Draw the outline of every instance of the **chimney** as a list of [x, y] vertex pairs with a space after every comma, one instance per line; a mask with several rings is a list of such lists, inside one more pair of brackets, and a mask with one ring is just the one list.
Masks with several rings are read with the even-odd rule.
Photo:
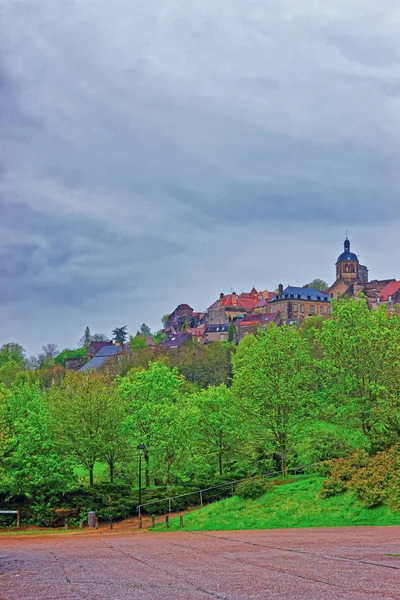
[[283, 285], [281, 284], [279, 284], [278, 289], [278, 294], [279, 298], [282, 298], [283, 296]]
[[220, 299], [223, 299], [224, 298], [224, 294], [222, 291], [220, 294]]
[[232, 292], [232, 303], [233, 305], [237, 305], [237, 296], [236, 292]]

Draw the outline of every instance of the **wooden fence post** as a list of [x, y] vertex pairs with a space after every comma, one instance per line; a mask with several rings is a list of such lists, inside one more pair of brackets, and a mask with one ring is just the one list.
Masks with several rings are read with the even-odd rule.
[[180, 528], [183, 528], [183, 515], [180, 515]]
[[154, 513], [151, 517], [152, 521], [152, 523], [151, 527], [154, 528], [155, 526], [155, 517]]
[[166, 515], [165, 518], [165, 524], [166, 528], [169, 528], [169, 515]]

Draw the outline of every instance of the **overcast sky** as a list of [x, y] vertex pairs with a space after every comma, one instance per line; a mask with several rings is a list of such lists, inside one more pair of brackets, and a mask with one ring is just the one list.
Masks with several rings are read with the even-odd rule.
[[397, 0], [145, 0], [9, 0], [2, 6], [0, 44], [0, 342], [17, 341], [35, 354], [43, 343], [56, 342], [60, 348], [75, 347], [87, 324], [93, 332], [110, 333], [113, 327], [126, 325], [133, 334], [144, 320], [158, 330], [161, 316], [185, 301], [199, 311], [212, 303], [221, 291], [248, 291], [252, 286], [273, 291], [279, 283], [301, 286], [317, 276], [333, 283], [336, 257], [342, 250], [346, 227], [354, 250], [369, 268], [371, 278], [400, 277], [399, 251], [400, 191], [399, 139], [400, 89], [400, 9]]

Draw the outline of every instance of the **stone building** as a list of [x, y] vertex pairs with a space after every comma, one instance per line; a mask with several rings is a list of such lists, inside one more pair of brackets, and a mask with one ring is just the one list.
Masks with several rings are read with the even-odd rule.
[[234, 292], [226, 295], [221, 292], [219, 299], [214, 302], [208, 309], [208, 325], [215, 325], [228, 324], [236, 318], [247, 314], [264, 298], [264, 292], [259, 292], [253, 287], [249, 293], [245, 292], [238, 295]]
[[376, 280], [368, 281], [368, 270], [366, 266], [360, 264], [357, 255], [350, 251], [350, 242], [347, 237], [344, 243], [344, 252], [338, 258], [336, 264], [336, 281], [328, 290], [331, 298], [336, 298], [340, 296], [358, 296], [362, 294], [366, 297], [369, 308], [373, 310], [379, 303], [379, 299], [385, 288], [391, 284], [395, 283], [395, 279]]
[[330, 298], [327, 292], [320, 291], [314, 288], [289, 286], [285, 288], [280, 284], [273, 300], [268, 301], [268, 308], [270, 313], [275, 313], [279, 312], [283, 323], [287, 324], [302, 323], [306, 317], [318, 315], [324, 317], [329, 316], [331, 312]]
[[360, 264], [357, 255], [350, 250], [350, 242], [347, 236], [344, 242], [344, 252], [340, 254], [336, 262], [336, 281], [329, 289], [330, 298], [337, 298], [338, 296], [349, 295], [353, 295], [360, 288], [368, 283], [368, 270], [366, 266]]

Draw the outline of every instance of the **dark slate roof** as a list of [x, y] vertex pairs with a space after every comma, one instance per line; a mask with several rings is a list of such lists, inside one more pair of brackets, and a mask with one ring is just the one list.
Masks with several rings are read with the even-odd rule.
[[291, 299], [304, 300], [323, 301], [330, 302], [330, 298], [328, 292], [323, 292], [314, 288], [302, 287], [289, 286], [284, 289], [282, 297], [280, 297], [277, 293], [272, 301], [271, 299], [270, 302], [274, 302], [279, 301], [283, 299]]
[[105, 346], [99, 350], [93, 358], [81, 368], [78, 372], [83, 372], [87, 371], [91, 369], [98, 369], [112, 356], [124, 352], [123, 347], [114, 345], [112, 346]]
[[338, 257], [337, 262], [357, 261], [358, 261], [358, 258], [356, 254], [351, 252], [344, 252]]
[[173, 334], [170, 338], [166, 340], [162, 343], [164, 347], [172, 349], [177, 348], [179, 348], [191, 335], [188, 333], [176, 333], [178, 334]]
[[229, 325], [227, 324], [208, 324], [207, 327], [207, 332], [210, 333], [224, 332], [229, 330], [228, 329]]

